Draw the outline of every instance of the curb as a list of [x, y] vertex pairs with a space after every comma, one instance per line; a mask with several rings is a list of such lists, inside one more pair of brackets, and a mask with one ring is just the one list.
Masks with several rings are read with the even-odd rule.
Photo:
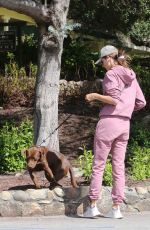
[[[81, 215], [86, 208], [88, 204], [88, 194], [89, 186], [80, 186], [79, 188], [75, 189], [71, 187], [67, 188], [63, 188], [57, 187], [53, 190], [45, 189], [28, 189], [24, 191], [22, 190], [16, 190], [2, 191], [0, 194], [0, 216], [3, 217], [31, 216], [41, 216], [64, 215], [71, 215], [69, 216], [77, 215]], [[126, 187], [125, 190], [125, 198], [124, 202], [121, 207], [122, 212], [135, 212], [150, 211], [150, 186], [146, 187], [138, 187], [134, 188]], [[105, 214], [110, 208], [112, 203], [111, 196], [111, 187], [103, 187], [100, 195], [101, 199], [99, 199], [97, 204], [100, 211]]]

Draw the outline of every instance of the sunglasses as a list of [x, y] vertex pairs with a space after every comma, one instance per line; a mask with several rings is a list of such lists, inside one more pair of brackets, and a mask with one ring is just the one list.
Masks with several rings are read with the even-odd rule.
[[101, 58], [100, 64], [103, 64], [103, 60], [106, 60], [108, 56], [105, 56]]

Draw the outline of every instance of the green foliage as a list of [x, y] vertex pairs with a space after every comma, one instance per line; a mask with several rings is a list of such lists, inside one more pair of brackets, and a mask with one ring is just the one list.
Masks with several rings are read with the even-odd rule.
[[24, 77], [16, 78], [8, 77], [8, 78], [0, 76], [1, 85], [0, 86], [0, 106], [5, 107], [3, 108], [21, 106], [25, 107], [29, 107], [33, 106], [34, 100], [34, 90], [35, 80], [34, 78]]
[[[82, 32], [90, 34], [96, 34], [101, 37], [106, 36], [112, 37], [111, 36], [115, 35], [115, 31], [120, 31], [124, 33], [129, 35], [131, 33], [136, 40], [140, 41], [144, 38], [149, 38], [150, 12], [150, 5], [149, 0], [138, 0], [134, 1], [126, 0], [128, 1], [118, 0], [113, 0], [107, 1], [109, 0], [102, 1], [98, 0], [88, 1], [72, 0], [70, 6], [69, 17], [81, 23], [82, 27]], [[146, 22], [146, 24], [142, 31], [142, 22]], [[138, 27], [140, 27], [140, 32], [138, 28]], [[138, 34], [135, 34], [137, 30]], [[137, 26], [137, 22], [138, 24], [139, 26]], [[140, 33], [141, 30], [141, 35]]]
[[132, 25], [131, 30], [129, 33], [135, 40], [136, 41], [143, 43], [143, 41], [146, 45], [149, 41], [150, 37], [150, 25], [149, 20], [145, 21], [146, 20], [141, 21], [139, 20], [137, 21]]
[[7, 58], [9, 62], [5, 65], [5, 76], [0, 76], [0, 82], [1, 80], [0, 89], [0, 106], [6, 107], [13, 106], [13, 107], [18, 106], [24, 106], [28, 107], [32, 105], [33, 105], [33, 99], [34, 91], [35, 81], [37, 70], [37, 66], [32, 63], [30, 63], [29, 68], [29, 75], [28, 77], [24, 66], [20, 68], [19, 67], [16, 61], [15, 62], [15, 57], [13, 53], [9, 52], [7, 54]]
[[129, 172], [131, 176], [134, 180], [143, 180], [147, 178], [150, 178], [150, 148], [143, 147], [135, 145], [134, 147], [133, 145], [131, 149], [130, 147], [131, 154], [128, 160], [129, 165], [130, 163]]
[[83, 154], [84, 155], [80, 155], [78, 159], [79, 160], [79, 164], [81, 168], [81, 169], [83, 172], [84, 177], [89, 180], [91, 176], [92, 170], [93, 155], [92, 150], [86, 150], [85, 146], [84, 145]]
[[73, 39], [69, 41], [66, 41], [65, 48], [63, 52], [62, 61], [62, 65], [61, 78], [68, 80], [73, 80], [77, 81], [82, 80], [92, 80], [96, 79], [97, 75], [99, 75], [104, 72], [103, 71], [100, 66], [96, 66], [94, 63], [95, 61], [98, 57], [98, 53], [92, 52], [88, 46], [82, 40], [82, 39], [78, 38], [80, 39]]
[[9, 52], [7, 52], [7, 58], [9, 62], [8, 64], [5, 64], [5, 76], [8, 76], [6, 77], [10, 76], [16, 79], [17, 77], [18, 79], [19, 69], [18, 65], [15, 60], [15, 55], [13, 53]]
[[139, 124], [138, 123], [134, 123], [131, 128], [130, 140], [129, 141], [127, 153], [127, 158], [128, 170], [131, 176], [134, 180], [143, 180], [150, 177], [150, 134], [149, 130], [143, 127]]
[[[37, 64], [38, 58], [38, 35], [36, 30], [32, 28], [32, 31], [28, 31], [29, 30], [29, 26], [25, 33], [24, 31], [24, 33], [22, 37], [22, 54], [21, 61], [22, 65], [26, 67], [27, 71], [31, 62], [35, 64]], [[33, 32], [34, 30], [34, 34]]]
[[[90, 179], [92, 171], [93, 155], [93, 154], [92, 150], [86, 150], [85, 145], [83, 149], [83, 154], [79, 156], [78, 160], [79, 162], [80, 167], [83, 172], [84, 177], [88, 180]], [[112, 185], [112, 168], [110, 159], [107, 159], [107, 161], [104, 173], [103, 182], [104, 184], [109, 186]]]
[[149, 73], [150, 75], [149, 67], [144, 67], [137, 64], [138, 65], [134, 65], [134, 68], [133, 68], [136, 73], [137, 77], [137, 78], [142, 89], [147, 100], [150, 100], [150, 95], [149, 91], [150, 87], [150, 80]]
[[150, 148], [150, 133], [148, 129], [142, 126], [143, 125], [137, 122], [134, 122], [132, 123], [131, 124], [130, 138], [129, 140], [128, 147], [129, 149], [133, 147], [134, 146], [138, 146], [148, 148]]
[[5, 123], [1, 129], [0, 132], [0, 163], [1, 161], [0, 167], [0, 171], [1, 173], [6, 172], [12, 172], [24, 169], [25, 167], [25, 160], [22, 154], [21, 153], [22, 150], [28, 147], [32, 144], [33, 134], [33, 132], [32, 123], [28, 120], [23, 122], [18, 126], [17, 126], [12, 123]]
[[24, 34], [22, 37], [22, 42], [28, 46], [31, 47], [36, 47], [37, 49], [38, 45], [38, 40], [34, 33], [29, 34], [31, 35], [27, 34]]
[[[135, 180], [143, 180], [150, 177], [150, 134], [149, 130], [141, 126], [141, 124], [135, 123], [134, 122], [131, 126], [131, 130], [129, 142], [127, 150], [126, 163], [129, 175]], [[93, 155], [92, 150], [86, 150], [85, 145], [84, 148], [83, 154], [79, 156], [79, 163], [80, 167], [83, 172], [83, 174], [88, 181], [91, 177], [92, 169]], [[112, 184], [112, 174], [111, 155], [107, 160], [106, 166], [105, 168], [103, 180], [103, 184], [111, 186]]]
[[108, 157], [106, 164], [104, 172], [104, 176], [103, 181], [104, 185], [111, 186], [112, 186], [112, 166], [111, 161]]
[[80, 28], [78, 27], [82, 26], [78, 23], [71, 23], [71, 21], [65, 25], [64, 28], [62, 28], [58, 30], [56, 30], [53, 26], [49, 26], [48, 29], [49, 32], [55, 36], [61, 36], [65, 38], [69, 35], [68, 34], [76, 28]]
[[[19, 69], [19, 66], [15, 59], [15, 55], [11, 52], [7, 52], [7, 57], [8, 63], [5, 64], [5, 76], [8, 78], [9, 77], [13, 78], [15, 82], [19, 83], [20, 79], [21, 77], [21, 79], [27, 77], [27, 75], [25, 67], [20, 67]], [[36, 65], [31, 62], [30, 61], [29, 68], [29, 77], [34, 77], [35, 79], [37, 72], [37, 65]]]

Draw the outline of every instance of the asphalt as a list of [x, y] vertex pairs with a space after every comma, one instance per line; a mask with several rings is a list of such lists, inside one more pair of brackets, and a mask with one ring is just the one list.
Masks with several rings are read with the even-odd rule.
[[1, 217], [0, 220], [0, 230], [129, 230], [150, 230], [150, 212], [141, 212], [139, 213], [127, 213], [123, 219], [112, 219], [102, 218], [91, 219], [75, 217], [58, 216], [44, 217]]

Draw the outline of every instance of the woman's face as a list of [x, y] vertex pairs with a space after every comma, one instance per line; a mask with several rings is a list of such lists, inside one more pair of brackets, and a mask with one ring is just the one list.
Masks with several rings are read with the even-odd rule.
[[106, 57], [102, 57], [101, 62], [102, 67], [106, 69], [107, 70], [109, 70], [116, 64], [114, 60], [111, 56], [104, 56]]

